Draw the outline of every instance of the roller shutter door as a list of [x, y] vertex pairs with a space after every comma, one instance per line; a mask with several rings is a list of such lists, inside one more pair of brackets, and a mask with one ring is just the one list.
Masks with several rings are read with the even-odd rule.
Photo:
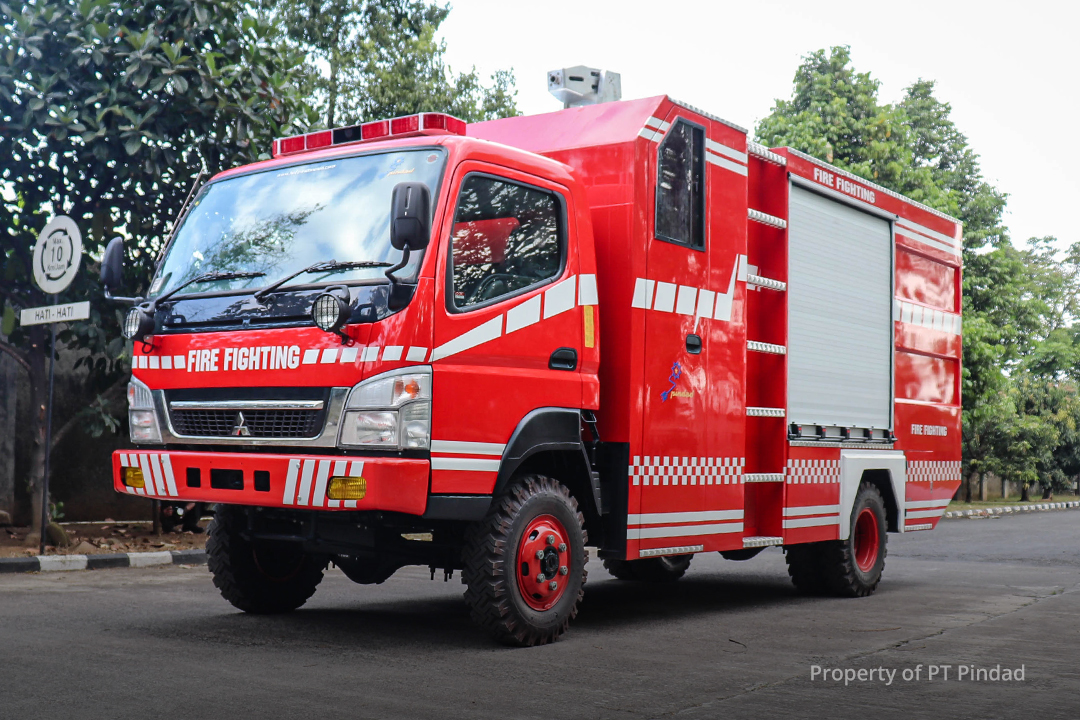
[[798, 424], [891, 428], [892, 402], [893, 304], [892, 300], [893, 244], [889, 222], [792, 184], [789, 209], [788, 382], [789, 421]]

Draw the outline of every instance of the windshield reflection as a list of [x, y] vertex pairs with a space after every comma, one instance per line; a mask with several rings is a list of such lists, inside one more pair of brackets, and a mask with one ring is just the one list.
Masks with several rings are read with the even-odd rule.
[[[402, 256], [389, 243], [390, 197], [395, 184], [419, 181], [436, 190], [445, 156], [440, 149], [424, 149], [351, 157], [261, 172], [213, 183], [198, 197], [162, 263], [149, 297], [157, 296], [204, 272], [262, 272], [264, 277], [196, 283], [182, 290], [176, 297], [194, 293], [252, 290], [314, 263], [327, 260], [397, 262]], [[383, 277], [379, 268], [359, 268], [332, 274], [334, 283]], [[416, 272], [423, 253], [415, 253], [399, 277], [408, 277]], [[290, 283], [316, 283], [326, 278], [302, 274]]]

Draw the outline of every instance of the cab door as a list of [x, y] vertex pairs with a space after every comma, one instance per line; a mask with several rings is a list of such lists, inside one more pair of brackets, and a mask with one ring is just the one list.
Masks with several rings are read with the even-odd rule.
[[629, 518], [628, 540], [640, 539], [639, 550], [699, 544], [690, 540], [699, 531], [685, 521], [701, 519], [695, 513], [704, 506], [705, 487], [726, 471], [707, 450], [708, 336], [706, 324], [712, 315], [716, 294], [710, 290], [706, 214], [705, 127], [673, 113], [667, 120], [672, 124], [659, 144], [652, 171], [655, 182], [655, 214], [646, 252], [644, 386], [646, 391], [642, 448], [644, 452], [639, 522], [635, 529], [634, 515]]
[[493, 491], [501, 456], [515, 428], [530, 411], [543, 407], [581, 408], [582, 387], [579, 371], [582, 337], [576, 254], [569, 220], [575, 214], [566, 188], [534, 176], [476, 162], [465, 162], [455, 171], [440, 244], [433, 343], [432, 474], [431, 493], [485, 494]]

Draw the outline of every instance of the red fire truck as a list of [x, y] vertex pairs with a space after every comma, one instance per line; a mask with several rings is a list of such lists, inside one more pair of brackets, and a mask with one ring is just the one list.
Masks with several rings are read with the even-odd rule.
[[[681, 577], [696, 552], [744, 561], [769, 546], [783, 546], [791, 577], [800, 590], [855, 596], [872, 594], [883, 572], [887, 533], [929, 530], [937, 523], [960, 481], [961, 226], [957, 220], [790, 148], [767, 149], [749, 140], [745, 129], [664, 95], [467, 125], [445, 114], [425, 113], [279, 139], [271, 159], [222, 172], [205, 186], [180, 220], [145, 298], [134, 298], [124, 328], [135, 343], [128, 416], [135, 448], [113, 454], [115, 490], [165, 501], [218, 503], [207, 546], [214, 583], [235, 607], [255, 613], [293, 611], [311, 596], [331, 561], [356, 583], [381, 583], [406, 564], [460, 574], [474, 619], [505, 642], [530, 645], [557, 640], [579, 610], [590, 544], [616, 579], [667, 582]], [[117, 293], [123, 247], [115, 240], [102, 263], [105, 286]]]

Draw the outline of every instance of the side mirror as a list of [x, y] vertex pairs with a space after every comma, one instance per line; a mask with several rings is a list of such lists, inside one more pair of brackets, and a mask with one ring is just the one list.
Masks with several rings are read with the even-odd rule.
[[430, 190], [425, 184], [416, 182], [405, 182], [395, 186], [392, 193], [390, 237], [391, 244], [396, 250], [417, 251], [426, 248], [430, 241], [431, 225], [431, 205]]
[[103, 255], [101, 264], [100, 277], [102, 283], [107, 292], [111, 293], [121, 290], [124, 250], [122, 237], [115, 237], [109, 243]]

